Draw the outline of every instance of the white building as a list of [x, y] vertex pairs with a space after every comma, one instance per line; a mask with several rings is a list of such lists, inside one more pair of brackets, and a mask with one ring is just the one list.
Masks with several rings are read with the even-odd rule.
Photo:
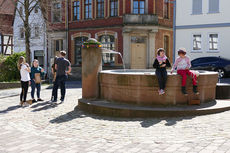
[[[186, 48], [189, 56], [193, 59], [200, 57], [211, 56], [219, 56], [227, 58], [230, 58], [230, 49], [229, 51], [230, 45], [230, 10], [229, 8], [230, 4], [230, 0], [176, 0], [176, 50], [182, 47]], [[176, 54], [177, 57], [177, 51]]]
[[[39, 7], [40, 6], [36, 6], [32, 12], [29, 18], [29, 23], [31, 30], [30, 48], [31, 50], [31, 61], [33, 61], [33, 59], [37, 59], [39, 60], [39, 64], [47, 70], [47, 48], [46, 29], [45, 22], [41, 11]], [[16, 10], [15, 14], [14, 25], [14, 52], [19, 52], [26, 51], [25, 42], [25, 38], [24, 27], [22, 19], [20, 17], [18, 12]], [[18, 3], [18, 6], [17, 6], [20, 12], [24, 12], [24, 7], [22, 4]]]

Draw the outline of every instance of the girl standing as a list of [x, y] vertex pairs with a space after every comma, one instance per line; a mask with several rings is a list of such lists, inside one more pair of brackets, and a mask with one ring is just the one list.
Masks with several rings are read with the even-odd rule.
[[[30, 72], [31, 82], [31, 91], [32, 103], [36, 103], [35, 102], [39, 101], [43, 101], [40, 97], [41, 83], [40, 81], [36, 81], [35, 79], [35, 75], [37, 74], [41, 74], [37, 77], [43, 76], [41, 75], [44, 75], [44, 70], [43, 68], [39, 66], [39, 61], [35, 59], [32, 64], [31, 73]], [[35, 89], [36, 88], [37, 90], [37, 101], [36, 101], [34, 97]]]
[[30, 74], [29, 76], [30, 70], [29, 63], [28, 65], [25, 61], [25, 59], [22, 55], [19, 59], [18, 64], [18, 69], [20, 70], [21, 82], [21, 86], [22, 90], [20, 96], [20, 105], [23, 106], [23, 105], [26, 101], [28, 89], [30, 78]]
[[156, 75], [158, 79], [159, 88], [158, 93], [159, 91], [159, 95], [161, 95], [165, 93], [165, 91], [164, 91], [166, 86], [167, 76], [166, 66], [167, 67], [171, 67], [171, 65], [168, 59], [165, 54], [165, 50], [163, 48], [159, 48], [157, 51], [157, 57], [154, 62], [153, 67], [156, 68]]
[[178, 53], [179, 57], [176, 60], [173, 66], [171, 73], [177, 68], [177, 74], [181, 75], [182, 77], [182, 85], [181, 89], [183, 94], [186, 95], [188, 95], [186, 89], [186, 83], [187, 75], [191, 76], [193, 81], [193, 91], [195, 94], [199, 94], [197, 90], [197, 78], [196, 74], [192, 72], [189, 70], [191, 66], [190, 58], [187, 56], [186, 55], [186, 49], [182, 48], [180, 49], [179, 49]]

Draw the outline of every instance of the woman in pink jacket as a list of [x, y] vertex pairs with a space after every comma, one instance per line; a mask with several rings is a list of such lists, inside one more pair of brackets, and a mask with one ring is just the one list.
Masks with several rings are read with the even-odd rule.
[[195, 94], [199, 94], [197, 90], [197, 78], [196, 74], [192, 72], [189, 70], [191, 66], [190, 58], [187, 56], [186, 55], [186, 50], [184, 48], [180, 48], [182, 49], [179, 49], [178, 53], [179, 57], [178, 56], [172, 68], [171, 74], [176, 68], [177, 70], [177, 74], [181, 75], [182, 77], [182, 89], [181, 87], [182, 92], [184, 95], [188, 95], [186, 91], [186, 83], [187, 75], [191, 76], [193, 81], [193, 91]]

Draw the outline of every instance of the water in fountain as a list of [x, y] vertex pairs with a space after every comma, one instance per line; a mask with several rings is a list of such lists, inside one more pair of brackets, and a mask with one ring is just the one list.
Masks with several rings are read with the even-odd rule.
[[107, 49], [102, 49], [102, 53], [109, 53], [116, 54], [120, 55], [120, 56], [122, 60], [123, 67], [124, 71], [126, 71], [125, 68], [125, 64], [122, 56], [120, 52], [115, 51]]

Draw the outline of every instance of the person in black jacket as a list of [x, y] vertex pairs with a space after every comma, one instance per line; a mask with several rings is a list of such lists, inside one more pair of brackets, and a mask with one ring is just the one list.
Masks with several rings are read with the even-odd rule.
[[165, 50], [163, 48], [159, 48], [157, 51], [157, 57], [154, 62], [153, 67], [154, 68], [156, 68], [156, 72], [155, 73], [158, 79], [159, 87], [160, 89], [158, 91], [160, 96], [161, 95], [165, 93], [165, 91], [164, 91], [166, 84], [167, 78], [167, 74], [166, 67], [171, 67], [171, 65], [168, 59], [165, 54]]

